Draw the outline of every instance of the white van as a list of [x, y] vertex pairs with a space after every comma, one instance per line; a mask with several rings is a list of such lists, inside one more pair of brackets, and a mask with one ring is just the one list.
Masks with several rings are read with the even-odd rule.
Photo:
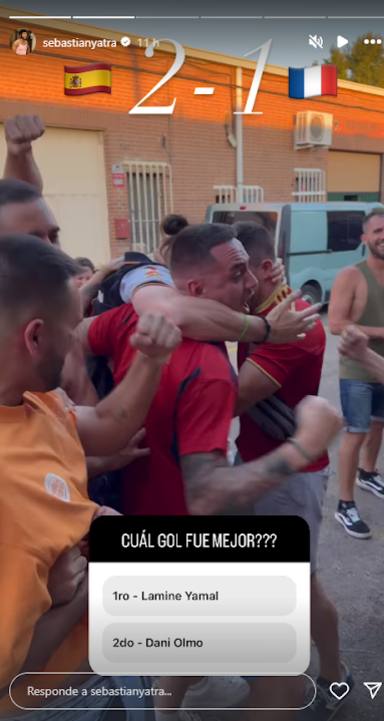
[[384, 205], [379, 203], [335, 201], [322, 203], [309, 203], [215, 204], [208, 207], [206, 215], [206, 222], [218, 222], [231, 224], [238, 221], [254, 221], [263, 225], [270, 231], [275, 239], [276, 253], [284, 262], [289, 283], [293, 289], [301, 289], [304, 298], [310, 302], [318, 302], [327, 303], [335, 276], [343, 267], [357, 263], [365, 256], [365, 246], [361, 243], [362, 221], [374, 208], [384, 209]]

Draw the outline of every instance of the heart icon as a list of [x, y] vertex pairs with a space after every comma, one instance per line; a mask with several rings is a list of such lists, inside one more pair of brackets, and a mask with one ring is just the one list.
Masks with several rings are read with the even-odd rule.
[[346, 682], [343, 682], [339, 683], [335, 682], [330, 685], [329, 690], [332, 695], [339, 701], [343, 699], [350, 691], [350, 687], [349, 686]]

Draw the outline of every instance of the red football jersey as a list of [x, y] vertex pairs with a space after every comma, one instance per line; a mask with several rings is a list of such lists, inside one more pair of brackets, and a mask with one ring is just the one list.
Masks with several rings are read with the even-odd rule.
[[[238, 362], [239, 372], [243, 362], [251, 362], [280, 386], [275, 395], [287, 404], [292, 410], [306, 395], [317, 395], [320, 383], [326, 340], [326, 334], [322, 323], [319, 319], [310, 331], [306, 334], [305, 338], [296, 342], [281, 344], [266, 343], [259, 345], [254, 345], [251, 350], [249, 344], [239, 344], [238, 351]], [[276, 449], [282, 443], [264, 432], [245, 412], [240, 418], [240, 433], [236, 443], [243, 461], [247, 462], [258, 458]], [[303, 472], [325, 469], [329, 462], [327, 454], [303, 470]], [[296, 310], [302, 310], [308, 307], [308, 303], [300, 299], [295, 302]], [[275, 304], [271, 304], [259, 314], [266, 315]]]
[[[174, 352], [168, 364], [164, 367], [160, 383], [146, 420], [146, 435], [144, 443], [151, 451], [149, 456], [135, 461], [124, 470], [124, 513], [142, 515], [182, 515], [188, 513], [179, 461], [180, 457], [185, 455], [218, 451], [226, 454], [229, 431], [237, 395], [236, 377], [229, 362], [224, 345], [217, 345], [185, 339]], [[129, 339], [135, 329], [138, 318], [131, 304], [125, 304], [97, 317], [90, 327], [88, 339], [93, 353], [112, 359], [114, 380], [119, 383], [131, 364], [136, 351], [131, 347]]]

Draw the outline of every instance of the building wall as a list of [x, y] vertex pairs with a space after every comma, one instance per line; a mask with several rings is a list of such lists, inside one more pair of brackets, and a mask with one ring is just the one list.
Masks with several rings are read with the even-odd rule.
[[[104, 262], [110, 257], [108, 234], [108, 208], [105, 178], [104, 145], [102, 133], [97, 131], [53, 128], [49, 127], [35, 147], [35, 157], [44, 178], [46, 198], [56, 217], [60, 229], [60, 241], [64, 250], [73, 256], [88, 256], [97, 264]], [[3, 130], [0, 125], [0, 143], [4, 149]]]
[[[127, 248], [127, 241], [116, 239], [115, 220], [128, 217], [128, 188], [113, 186], [112, 166], [133, 160], [167, 162], [172, 166], [174, 210], [185, 214], [192, 223], [204, 218], [206, 206], [214, 200], [213, 185], [236, 184], [235, 150], [228, 144], [227, 133], [234, 126], [235, 67], [222, 61], [189, 57], [176, 75], [148, 103], [169, 104], [175, 96], [177, 100], [174, 116], [136, 116], [128, 114], [129, 109], [153, 87], [170, 67], [173, 56], [157, 50], [152, 59], [146, 58], [143, 49], [137, 47], [108, 49], [42, 48], [42, 40], [52, 38], [82, 37], [78, 30], [69, 32], [36, 27], [37, 51], [28, 57], [16, 57], [8, 48], [9, 32], [17, 26], [11, 21], [0, 19], [0, 55], [1, 61], [0, 122], [15, 113], [39, 113], [48, 126], [101, 131], [104, 139], [105, 171], [110, 239], [113, 254]], [[256, 107], [263, 115], [244, 116], [244, 183], [264, 186], [266, 201], [289, 201], [294, 187], [294, 167], [320, 168], [327, 171], [329, 153], [325, 148], [293, 150], [293, 130], [295, 114], [303, 109], [330, 112], [334, 117], [333, 150], [384, 154], [384, 94], [373, 94], [341, 87], [337, 98], [319, 98], [303, 101], [287, 98], [287, 75], [264, 72]], [[106, 61], [113, 65], [112, 93], [69, 97], [63, 94], [63, 65]], [[214, 96], [193, 96], [194, 86], [203, 84], [214, 85]], [[245, 100], [254, 73], [246, 68], [243, 72], [243, 96]], [[76, 174], [76, 158], [72, 167]]]
[[358, 195], [358, 200], [379, 200], [378, 196], [381, 182], [381, 154], [341, 151], [330, 151], [328, 159], [328, 181], [327, 186], [329, 197], [333, 199], [337, 198], [341, 191], [345, 194]]

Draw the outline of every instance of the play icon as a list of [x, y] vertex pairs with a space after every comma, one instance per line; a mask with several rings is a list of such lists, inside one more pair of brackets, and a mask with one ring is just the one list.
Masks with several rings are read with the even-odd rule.
[[337, 48], [339, 48], [343, 47], [349, 43], [349, 40], [343, 36], [342, 35], [338, 35], [337, 38]]
[[371, 698], [371, 700], [375, 700], [374, 699], [382, 687], [383, 683], [381, 682], [364, 682], [364, 685], [368, 690], [370, 694]]

